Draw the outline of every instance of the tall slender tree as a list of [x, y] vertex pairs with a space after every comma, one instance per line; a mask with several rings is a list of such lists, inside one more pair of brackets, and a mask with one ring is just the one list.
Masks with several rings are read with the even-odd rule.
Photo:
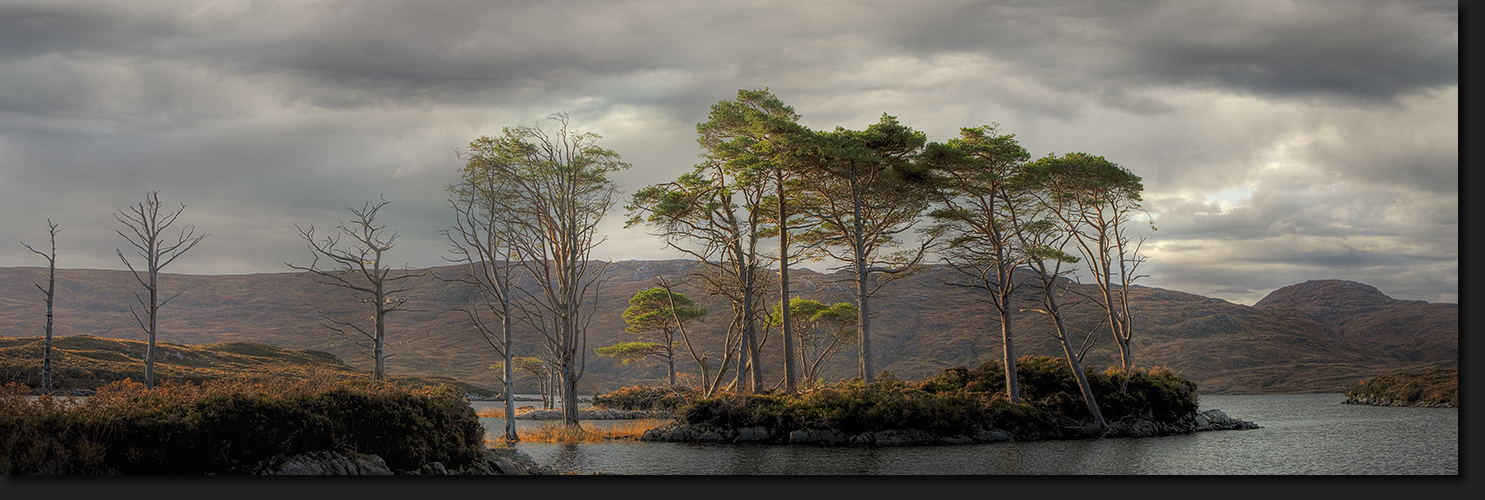
[[[405, 269], [395, 273], [385, 261], [385, 255], [394, 245], [398, 233], [385, 234], [385, 227], [376, 223], [377, 212], [390, 203], [384, 199], [376, 203], [366, 202], [361, 209], [346, 207], [356, 218], [349, 224], [342, 222], [336, 226], [337, 233], [317, 240], [313, 224], [307, 229], [297, 226], [314, 259], [306, 266], [285, 263], [289, 268], [312, 274], [319, 283], [342, 288], [363, 296], [372, 306], [372, 324], [369, 329], [356, 322], [321, 313], [331, 324], [325, 326], [367, 350], [373, 361], [372, 380], [385, 380], [385, 361], [394, 354], [387, 353], [386, 315], [403, 310], [408, 299], [402, 294], [413, 289], [409, 279], [424, 276], [427, 272], [411, 272]], [[322, 257], [332, 262], [329, 268], [321, 266]], [[341, 237], [349, 237], [353, 242], [341, 246]]]
[[915, 160], [927, 140], [925, 134], [902, 125], [894, 117], [884, 114], [879, 122], [860, 132], [837, 128], [835, 132], [815, 133], [798, 152], [800, 175], [798, 206], [814, 226], [798, 238], [817, 260], [832, 259], [843, 263], [855, 280], [855, 298], [859, 311], [858, 330], [859, 374], [869, 384], [875, 378], [871, 337], [871, 312], [869, 299], [887, 283], [915, 272], [933, 238], [925, 236], [915, 248], [905, 238], [916, 224], [928, 201], [921, 178], [925, 173]]
[[1132, 339], [1133, 329], [1129, 290], [1134, 281], [1144, 276], [1137, 274], [1137, 269], [1146, 259], [1140, 252], [1144, 237], [1134, 241], [1127, 232], [1135, 215], [1143, 209], [1140, 204], [1142, 188], [1141, 178], [1128, 170], [1102, 157], [1083, 153], [1070, 153], [1059, 157], [1050, 155], [1037, 161], [1038, 167], [1044, 171], [1048, 203], [1054, 207], [1053, 214], [1072, 235], [1085, 267], [1098, 289], [1096, 301], [1105, 312], [1105, 321], [1118, 347], [1122, 368], [1128, 371], [1133, 363]]
[[470, 169], [489, 170], [509, 186], [510, 212], [505, 219], [512, 225], [510, 250], [517, 267], [532, 278], [533, 288], [522, 292], [531, 299], [522, 301], [520, 318], [543, 336], [543, 348], [557, 370], [565, 425], [578, 426], [577, 384], [585, 368], [587, 329], [597, 304], [596, 292], [601, 288], [607, 263], [592, 258], [592, 251], [604, 241], [597, 231], [602, 219], [615, 203], [616, 186], [607, 175], [629, 167], [616, 152], [597, 146], [597, 133], [569, 131], [569, 118], [559, 112], [550, 117], [559, 127], [550, 133], [539, 126], [505, 127], [500, 138], [482, 137], [472, 142], [465, 154]]
[[[779, 304], [790, 303], [791, 232], [797, 228], [790, 202], [793, 195], [790, 189], [795, 173], [793, 162], [799, 142], [809, 131], [797, 122], [801, 115], [765, 89], [739, 90], [736, 99], [722, 101], [712, 106], [708, 121], [699, 125], [700, 142], [708, 158], [721, 162], [729, 169], [754, 182], [766, 184], [771, 191], [758, 205], [745, 207], [749, 211], [762, 212], [773, 226], [766, 231], [776, 236], [778, 244]], [[792, 333], [791, 311], [787, 307], [782, 309], [783, 318], [779, 325], [783, 329], [784, 387], [787, 392], [794, 392], [801, 368], [797, 366], [795, 337]]]
[[932, 143], [926, 149], [924, 163], [930, 166], [932, 188], [938, 207], [930, 215], [939, 223], [932, 229], [940, 235], [942, 259], [966, 281], [950, 284], [977, 288], [986, 291], [985, 299], [995, 310], [1000, 322], [1000, 335], [1008, 398], [1012, 403], [1021, 403], [1021, 398], [1016, 367], [1018, 358], [1013, 337], [1011, 296], [1018, 286], [1014, 278], [1016, 269], [1024, 264], [1027, 258], [1014, 237], [1014, 209], [1035, 202], [1017, 180], [1029, 155], [1010, 134], [999, 134], [995, 124], [986, 126], [961, 129], [961, 136], [944, 144]]
[[[1009, 205], [1016, 240], [1026, 256], [1026, 266], [1035, 279], [1041, 307], [1033, 310], [1043, 314], [1053, 322], [1053, 333], [1058, 339], [1066, 361], [1077, 382], [1093, 422], [1103, 431], [1107, 426], [1081, 363], [1081, 352], [1073, 346], [1071, 327], [1065, 322], [1064, 299], [1073, 282], [1066, 277], [1074, 271], [1066, 266], [1076, 264], [1079, 259], [1065, 251], [1073, 235], [1062, 227], [1052, 213], [1056, 209], [1044, 201], [1028, 206]], [[1042, 201], [1051, 195], [1045, 191], [1047, 185], [1037, 181], [1045, 180], [1044, 172], [1034, 168], [1028, 168], [1029, 187]]]
[[478, 295], [478, 300], [459, 309], [466, 314], [471, 323], [502, 360], [501, 386], [505, 412], [505, 439], [512, 442], [519, 441], [515, 426], [513, 327], [512, 304], [516, 299], [511, 281], [513, 232], [519, 226], [507, 218], [515, 211], [508, 205], [520, 199], [511, 195], [509, 182], [497, 170], [481, 168], [473, 162], [461, 170], [461, 182], [449, 188], [454, 197], [450, 200], [455, 212], [455, 226], [442, 232], [449, 239], [454, 257], [447, 260], [467, 265], [463, 273], [453, 278], [442, 278], [471, 286]]
[[143, 259], [143, 270], [137, 269], [119, 248], [116, 253], [144, 289], [145, 296], [135, 292], [135, 297], [145, 311], [146, 319], [131, 304], [130, 309], [138, 325], [146, 332], [148, 339], [145, 361], [145, 386], [151, 390], [154, 386], [154, 356], [157, 333], [158, 310], [178, 296], [180, 292], [161, 300], [158, 277], [160, 270], [188, 251], [209, 235], [195, 235], [195, 225], [182, 228], [176, 237], [168, 237], [165, 233], [176, 221], [185, 208], [184, 204], [172, 212], [162, 212], [157, 190], [146, 194], [145, 200], [115, 214], [115, 218], [131, 232], [127, 234], [121, 230], [115, 231], [137, 249], [137, 255]]
[[37, 284], [37, 288], [43, 292], [46, 307], [44, 333], [45, 335], [42, 368], [42, 391], [49, 394], [52, 389], [52, 370], [51, 361], [53, 334], [54, 308], [56, 278], [56, 236], [59, 231], [58, 225], [48, 219], [49, 232], [51, 247], [49, 253], [44, 253], [35, 249], [23, 242], [22, 245], [32, 252], [42, 256], [48, 261], [48, 283], [46, 289]]

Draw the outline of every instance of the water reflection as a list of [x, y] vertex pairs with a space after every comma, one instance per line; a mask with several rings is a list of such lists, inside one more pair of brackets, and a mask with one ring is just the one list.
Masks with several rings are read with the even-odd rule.
[[[1209, 432], [1155, 438], [995, 443], [970, 445], [849, 448], [791, 445], [732, 445], [619, 441], [581, 444], [519, 443], [518, 447], [541, 463], [576, 472], [665, 475], [784, 475], [807, 474], [848, 475], [1096, 475], [1399, 474], [1458, 475], [1458, 409], [1400, 408], [1341, 405], [1344, 394], [1313, 395], [1241, 396], [1203, 396], [1200, 409], [1222, 408], [1228, 415], [1258, 423], [1263, 429]], [[503, 418], [480, 419], [495, 437], [504, 426]], [[544, 421], [517, 420], [518, 431], [535, 428]], [[616, 425], [617, 421], [581, 421], [584, 427]]]

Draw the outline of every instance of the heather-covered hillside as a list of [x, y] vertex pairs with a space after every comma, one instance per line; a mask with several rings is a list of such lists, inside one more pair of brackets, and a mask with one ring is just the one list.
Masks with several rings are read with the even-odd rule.
[[[1135, 363], [1144, 366], [1166, 366], [1196, 383], [1203, 394], [1343, 391], [1360, 379], [1396, 371], [1458, 367], [1458, 305], [1392, 300], [1364, 283], [1324, 280], [1285, 287], [1251, 307], [1173, 290], [1139, 287], [1131, 291], [1135, 304]], [[365, 351], [325, 328], [321, 312], [344, 319], [368, 315], [359, 298], [291, 272], [229, 276], [161, 275], [165, 293], [182, 293], [161, 311], [159, 341], [192, 344], [241, 341], [331, 352], [357, 368], [371, 367]], [[999, 324], [977, 290], [949, 285], [958, 280], [952, 269], [938, 266], [885, 286], [873, 300], [875, 365], [908, 380], [924, 379], [956, 365], [972, 366], [1000, 356]], [[439, 267], [417, 281], [406, 311], [389, 316], [389, 373], [443, 375], [485, 387], [496, 387], [495, 353], [455, 308], [475, 297], [471, 289], [438, 279], [458, 274], [458, 267]], [[612, 263], [589, 333], [587, 370], [579, 386], [587, 393], [661, 380], [664, 373], [660, 362], [623, 363], [593, 354], [593, 349], [629, 339], [620, 314], [635, 291], [654, 285], [657, 275], [677, 283], [697, 266], [691, 261], [624, 261]], [[59, 270], [56, 325], [58, 336], [86, 334], [144, 341], [144, 336], [128, 310], [137, 284], [126, 271]], [[0, 268], [0, 337], [41, 336], [45, 307], [33, 283], [45, 280], [44, 268]], [[677, 289], [711, 309], [712, 315], [687, 328], [712, 360], [717, 360], [731, 307], [689, 283]], [[1113, 341], [1099, 326], [1099, 308], [1085, 299], [1074, 307], [1070, 323], [1079, 331], [1092, 333], [1085, 366], [1098, 370], [1119, 362]], [[1020, 355], [1060, 355], [1045, 318], [1032, 312], [1019, 312], [1013, 321]], [[794, 270], [794, 295], [830, 303], [851, 300], [846, 276]], [[823, 377], [831, 380], [856, 376], [854, 345], [835, 356]], [[782, 342], [775, 331], [764, 347], [765, 376], [772, 381], [780, 379]], [[519, 332], [517, 355], [536, 356], [539, 341], [533, 332]], [[684, 372], [697, 372], [688, 354], [682, 354], [675, 365]], [[1017, 299], [1032, 308], [1030, 286]]]

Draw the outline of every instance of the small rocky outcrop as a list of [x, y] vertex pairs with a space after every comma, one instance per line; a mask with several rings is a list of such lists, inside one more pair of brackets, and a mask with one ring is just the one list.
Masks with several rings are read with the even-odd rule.
[[1254, 423], [1230, 417], [1220, 410], [1213, 409], [1199, 412], [1195, 418], [1195, 431], [1236, 430], [1257, 429], [1261, 427]]

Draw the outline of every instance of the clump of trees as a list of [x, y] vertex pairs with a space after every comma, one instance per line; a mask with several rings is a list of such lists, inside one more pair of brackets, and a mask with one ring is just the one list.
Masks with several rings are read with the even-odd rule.
[[[766, 89], [753, 89], [713, 105], [708, 121], [697, 125], [703, 161], [677, 180], [642, 188], [631, 197], [627, 227], [643, 226], [704, 265], [698, 275], [709, 295], [724, 297], [733, 305], [733, 319], [724, 342], [721, 371], [737, 359], [736, 387], [745, 394], [761, 390], [759, 323], [784, 330], [783, 381], [785, 393], [800, 389], [800, 378], [817, 376], [803, 349], [790, 294], [788, 267], [800, 258], [832, 263], [850, 277], [854, 291], [855, 323], [849, 331], [857, 350], [858, 377], [868, 384], [875, 380], [871, 298], [892, 281], [916, 272], [934, 254], [960, 277], [948, 285], [977, 288], [1000, 318], [1004, 391], [1010, 402], [1022, 402], [1012, 317], [1023, 312], [1041, 313], [1062, 345], [1062, 358], [1095, 425], [1107, 425], [1080, 361], [1093, 341], [1092, 332], [1075, 331], [1065, 320], [1074, 278], [1090, 276], [1100, 291], [1090, 298], [1103, 309], [1108, 334], [1116, 341], [1124, 371], [1134, 370], [1132, 308], [1127, 294], [1144, 259], [1130, 229], [1140, 211], [1141, 178], [1104, 157], [1079, 152], [1035, 159], [996, 124], [962, 128], [959, 137], [939, 144], [887, 114], [863, 130], [814, 131], [797, 123], [801, 116]], [[1030, 283], [1038, 307], [1023, 310], [1010, 303], [1022, 283]], [[776, 264], [778, 282], [764, 279]]]

